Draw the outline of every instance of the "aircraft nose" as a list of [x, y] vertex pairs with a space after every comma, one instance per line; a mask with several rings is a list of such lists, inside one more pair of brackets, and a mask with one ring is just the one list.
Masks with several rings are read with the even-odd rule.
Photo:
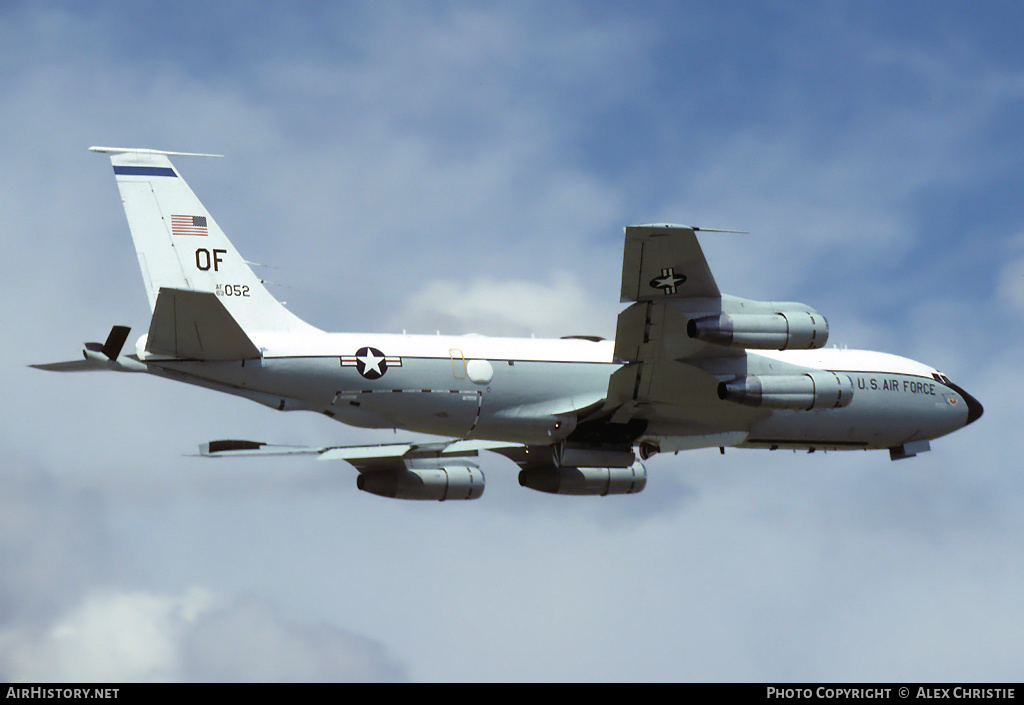
[[951, 388], [963, 398], [967, 405], [968, 413], [967, 420], [965, 425], [969, 425], [982, 416], [984, 410], [982, 405], [978, 400], [968, 393], [962, 388], [954, 384], [950, 384]]

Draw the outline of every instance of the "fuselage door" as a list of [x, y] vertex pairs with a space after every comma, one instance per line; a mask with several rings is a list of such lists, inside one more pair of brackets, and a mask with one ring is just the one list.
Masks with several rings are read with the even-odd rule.
[[459, 349], [453, 348], [449, 350], [451, 359], [453, 375], [455, 379], [465, 379], [467, 375], [466, 362], [463, 352]]

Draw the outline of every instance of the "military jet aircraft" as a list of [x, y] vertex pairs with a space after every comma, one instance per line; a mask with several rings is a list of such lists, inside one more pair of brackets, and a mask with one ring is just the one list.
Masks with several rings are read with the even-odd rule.
[[485, 482], [475, 458], [482, 450], [502, 454], [518, 465], [521, 486], [557, 494], [597, 495], [637, 493], [648, 480], [642, 460], [655, 453], [707, 447], [821, 450], [887, 449], [895, 461], [930, 449], [930, 441], [971, 423], [983, 414], [980, 402], [929, 365], [886, 353], [825, 348], [829, 330], [825, 317], [803, 303], [754, 301], [721, 293], [700, 247], [699, 228], [659, 224], [626, 227], [620, 301], [630, 304], [619, 314], [614, 342], [586, 336], [546, 339], [324, 332], [297, 318], [270, 294], [172, 164], [170, 156], [214, 156], [152, 150], [91, 147], [110, 157], [153, 313], [147, 332], [126, 352], [129, 327], [114, 326], [104, 343], [85, 343], [84, 359], [36, 366], [55, 371], [109, 370], [146, 373], [243, 397], [282, 411], [311, 410], [356, 427], [397, 429], [447, 437], [443, 440], [360, 446], [293, 447], [238, 440], [211, 441], [200, 446], [203, 455], [223, 457], [305, 454], [346, 461], [358, 469], [357, 488], [385, 497], [440, 500], [480, 498]]

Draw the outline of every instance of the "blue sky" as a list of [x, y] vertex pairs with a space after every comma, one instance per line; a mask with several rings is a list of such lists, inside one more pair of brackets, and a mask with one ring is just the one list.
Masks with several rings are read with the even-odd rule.
[[[0, 7], [1, 208], [0, 315], [9, 345], [0, 372], [6, 402], [0, 415], [0, 680], [1020, 680], [1024, 633], [1018, 594], [1024, 570], [1019, 396], [1013, 381], [1024, 350], [1024, 154], [1020, 140], [1024, 79], [1020, 3], [299, 3], [283, 4], [30, 3]], [[356, 491], [354, 470], [306, 460], [227, 465], [189, 457], [199, 442], [226, 436], [312, 444], [392, 440], [310, 415], [282, 414], [235, 399], [130, 375], [46, 375], [25, 365], [73, 357], [117, 323], [144, 333], [150, 315], [108, 162], [85, 149], [94, 144], [222, 153], [225, 159], [179, 159], [175, 163], [236, 244], [297, 313], [322, 329], [531, 335], [614, 334], [624, 224], [662, 221], [747, 230], [707, 242], [707, 255], [722, 289], [747, 298], [805, 301], [829, 317], [832, 343], [897, 353], [937, 366], [985, 403], [983, 419], [912, 460], [892, 464], [885, 453], [813, 454], [699, 451], [651, 460], [647, 491], [627, 498], [552, 498], [518, 488], [513, 467], [489, 460], [485, 497], [467, 504], [389, 502]]]

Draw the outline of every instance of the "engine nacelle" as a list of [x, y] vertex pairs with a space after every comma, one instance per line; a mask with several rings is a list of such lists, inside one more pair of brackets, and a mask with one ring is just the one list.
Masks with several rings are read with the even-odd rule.
[[405, 468], [394, 470], [381, 470], [362, 473], [357, 478], [358, 489], [380, 496], [401, 499], [426, 500], [477, 499], [483, 494], [485, 483], [484, 474], [476, 467], [449, 465], [433, 467]]
[[522, 470], [519, 475], [519, 485], [538, 491], [555, 494], [570, 495], [598, 495], [638, 493], [644, 489], [647, 479], [646, 470], [642, 463], [636, 461], [631, 466], [622, 468], [566, 467], [535, 467]]
[[747, 376], [728, 382], [721, 382], [718, 388], [718, 398], [747, 406], [801, 410], [842, 408], [851, 403], [854, 391], [852, 380], [846, 375], [823, 371], [794, 375]]
[[823, 347], [827, 342], [829, 330], [826, 319], [816, 312], [794, 311], [786, 312], [747, 314], [731, 314], [727, 313], [690, 320], [686, 326], [689, 337], [724, 346], [757, 349], [815, 349]]

